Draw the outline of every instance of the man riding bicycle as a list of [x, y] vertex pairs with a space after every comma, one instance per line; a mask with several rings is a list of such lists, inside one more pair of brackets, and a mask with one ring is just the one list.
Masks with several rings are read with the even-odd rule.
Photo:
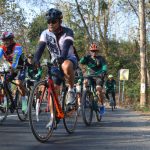
[[[99, 104], [101, 105], [100, 108], [100, 114], [101, 116], [104, 112], [104, 106], [103, 93], [102, 89], [103, 91], [104, 78], [107, 71], [107, 65], [105, 60], [102, 56], [98, 54], [99, 50], [98, 45], [97, 47], [96, 43], [92, 43], [90, 46], [89, 51], [90, 51], [90, 55], [85, 56], [80, 59], [80, 63], [87, 66], [87, 75], [91, 75], [90, 74], [99, 76], [100, 77], [96, 79], [96, 91], [98, 98]], [[84, 80], [84, 84], [87, 84], [88, 80]], [[94, 83], [95, 85], [95, 81], [91, 81], [93, 85]]]
[[[17, 68], [18, 66], [22, 66], [22, 68], [24, 64], [23, 55], [23, 50], [22, 46], [14, 41], [14, 34], [10, 32], [4, 32], [3, 34], [2, 32], [1, 40], [3, 41], [3, 45], [1, 46], [0, 47], [0, 59], [2, 59], [2, 57], [9, 63], [10, 69], [10, 73], [7, 77], [8, 80], [6, 81], [11, 81], [15, 79], [15, 81], [18, 86], [19, 91], [22, 96], [22, 110], [25, 114], [27, 110], [27, 101], [25, 97], [25, 89], [21, 82], [21, 80], [24, 80], [25, 76], [25, 71], [26, 70], [22, 69], [18, 71]], [[16, 106], [12, 106], [13, 108]], [[12, 105], [14, 105], [13, 102]], [[4, 99], [5, 101], [5, 96]]]
[[116, 101], [115, 97], [116, 85], [116, 81], [114, 79], [112, 74], [111, 74], [109, 75], [108, 76], [108, 81], [107, 79], [105, 83], [106, 93], [106, 97], [109, 101], [109, 93], [113, 94], [112, 95], [112, 97], [114, 101], [114, 107], [116, 107]]
[[[61, 11], [57, 9], [53, 8], [50, 8], [46, 14], [46, 18], [48, 25], [48, 29], [44, 30], [41, 34], [38, 47], [34, 57], [34, 62], [37, 63], [38, 63], [47, 44], [48, 51], [51, 56], [51, 62], [55, 63], [56, 61], [60, 64], [63, 71], [63, 73], [59, 73], [60, 71], [56, 68], [55, 68], [52, 70], [60, 75], [64, 76], [67, 81], [69, 86], [68, 91], [68, 99], [67, 104], [73, 104], [75, 103], [75, 99], [74, 84], [74, 80], [75, 76], [74, 73], [77, 66], [77, 59], [74, 53], [73, 43], [74, 39], [73, 31], [69, 28], [61, 26], [62, 22], [63, 16]], [[54, 81], [56, 85], [60, 85], [61, 83], [60, 78], [59, 80], [56, 76], [54, 79]]]

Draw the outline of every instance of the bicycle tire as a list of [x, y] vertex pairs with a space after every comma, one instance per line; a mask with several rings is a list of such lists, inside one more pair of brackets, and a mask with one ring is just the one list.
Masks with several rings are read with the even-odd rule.
[[[50, 94], [51, 99], [51, 108], [48, 104], [48, 96], [47, 92], [48, 88], [46, 80], [41, 80], [43, 81], [39, 81], [34, 87], [31, 93], [29, 101], [29, 121], [31, 129], [32, 132], [34, 136], [37, 140], [41, 142], [45, 142], [49, 139], [52, 134], [54, 126], [55, 116], [54, 105], [53, 100], [53, 96], [54, 95]], [[51, 116], [52, 126], [51, 126], [47, 128], [46, 126], [47, 124], [50, 120], [50, 116]], [[45, 95], [40, 100], [41, 92], [43, 92], [42, 94]], [[40, 87], [44, 88], [45, 89], [44, 91], [40, 91]], [[32, 105], [34, 104], [34, 101], [36, 106]], [[50, 113], [51, 111], [51, 115]]]
[[7, 92], [5, 92], [5, 97], [6, 95], [5, 103], [3, 98], [0, 102], [0, 124], [2, 124], [6, 119], [8, 114], [9, 106], [9, 102], [7, 94]]
[[99, 123], [102, 119], [102, 115], [100, 115], [99, 111], [95, 111], [96, 115], [96, 118]]
[[[25, 114], [22, 110], [22, 97], [18, 90], [16, 92], [16, 99], [17, 105], [16, 110], [18, 117], [20, 121], [26, 121], [28, 117], [28, 109], [26, 113]], [[29, 92], [26, 92], [27, 100], [27, 104], [29, 100]]]
[[90, 126], [92, 122], [93, 115], [93, 111], [92, 102], [94, 99], [92, 92], [88, 90], [86, 90], [83, 92], [82, 101], [81, 99], [82, 106], [81, 104], [82, 108], [81, 111], [82, 109], [82, 114], [83, 122], [84, 122], [86, 126]]
[[65, 117], [64, 115], [63, 122], [64, 126], [66, 130], [69, 134], [73, 133], [76, 127], [78, 115], [78, 106], [77, 99], [75, 105], [70, 106], [66, 104], [67, 96], [67, 87], [64, 91], [64, 94], [62, 102], [62, 107]]

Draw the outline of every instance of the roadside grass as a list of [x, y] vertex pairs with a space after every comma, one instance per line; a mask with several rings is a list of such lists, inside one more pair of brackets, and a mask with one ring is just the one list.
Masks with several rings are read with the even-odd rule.
[[129, 102], [126, 101], [124, 102], [120, 102], [119, 105], [121, 107], [127, 108], [132, 110], [135, 111], [139, 111], [143, 113], [150, 113], [150, 105], [141, 107], [139, 102], [135, 101], [131, 103], [131, 100], [130, 102], [128, 101]]

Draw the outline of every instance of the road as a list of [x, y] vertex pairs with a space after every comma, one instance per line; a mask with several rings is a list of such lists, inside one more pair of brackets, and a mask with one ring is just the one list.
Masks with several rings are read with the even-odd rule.
[[16, 116], [10, 116], [0, 128], [0, 150], [51, 150], [49, 149], [58, 150], [98, 150], [118, 150], [116, 149], [125, 150], [150, 150], [150, 115], [144, 115], [137, 112], [134, 112], [127, 109], [123, 109], [119, 108], [113, 112], [108, 108], [102, 120], [102, 122], [98, 123], [93, 120], [92, 126], [86, 128], [80, 116], [78, 123], [77, 128], [74, 134], [68, 135], [63, 127], [64, 126], [60, 123], [57, 130], [53, 134], [53, 135], [47, 143], [40, 143], [35, 139], [30, 130], [28, 122], [20, 122]]

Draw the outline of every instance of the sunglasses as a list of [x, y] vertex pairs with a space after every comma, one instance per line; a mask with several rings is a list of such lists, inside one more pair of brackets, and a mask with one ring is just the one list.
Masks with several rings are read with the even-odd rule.
[[55, 24], [59, 21], [57, 20], [48, 20], [47, 23], [49, 24], [52, 23], [50, 24]]
[[95, 50], [93, 50], [89, 52], [93, 53], [97, 53], [99, 51]]

